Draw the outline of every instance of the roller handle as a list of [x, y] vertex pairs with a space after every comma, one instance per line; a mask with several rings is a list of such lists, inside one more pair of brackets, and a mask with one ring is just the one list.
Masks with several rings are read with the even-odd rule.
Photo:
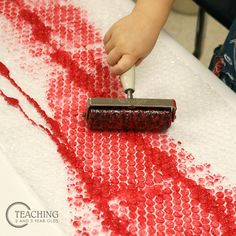
[[135, 66], [132, 67], [127, 71], [120, 76], [121, 82], [124, 89], [124, 92], [127, 93], [131, 91], [133, 93], [135, 90]]

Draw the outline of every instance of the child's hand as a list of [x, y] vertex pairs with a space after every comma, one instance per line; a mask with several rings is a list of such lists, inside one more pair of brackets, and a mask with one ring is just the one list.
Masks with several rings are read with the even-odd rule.
[[107, 62], [111, 66], [110, 70], [112, 74], [120, 75], [126, 71], [130, 68], [135, 64], [139, 64], [151, 51], [155, 44], [161, 28], [151, 17], [147, 15], [142, 12], [137, 11], [133, 11], [131, 14], [123, 18], [114, 24], [105, 35], [104, 40], [105, 49], [108, 55]]

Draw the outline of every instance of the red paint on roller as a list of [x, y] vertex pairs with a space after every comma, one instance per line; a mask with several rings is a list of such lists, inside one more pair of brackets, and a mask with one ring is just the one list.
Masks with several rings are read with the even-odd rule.
[[[49, 54], [54, 62], [65, 69], [64, 78], [57, 78], [51, 81], [48, 93], [48, 99], [55, 114], [55, 118], [50, 118], [34, 99], [23, 91], [14, 80], [10, 78], [8, 69], [2, 65], [2, 73], [11, 83], [45, 119], [50, 129], [37, 125], [46, 131], [57, 145], [58, 151], [67, 165], [69, 178], [68, 192], [75, 191], [69, 201], [70, 205], [79, 211], [81, 206], [91, 203], [95, 206], [91, 213], [101, 219], [104, 231], [109, 231], [116, 235], [210, 235], [235, 235], [235, 190], [225, 190], [219, 187], [210, 190], [203, 186], [216, 185], [220, 178], [209, 173], [206, 177], [200, 179], [196, 182], [186, 175], [186, 162], [192, 162], [192, 156], [187, 154], [184, 150], [179, 150], [178, 145], [172, 141], [168, 136], [148, 133], [144, 135], [140, 133], [126, 132], [115, 132], [93, 133], [87, 130], [84, 120], [80, 115], [85, 108], [88, 95], [94, 96], [98, 91], [102, 90], [101, 94], [108, 96], [113, 92], [108, 88], [104, 88], [105, 85], [111, 84], [115, 91], [118, 87], [117, 81], [110, 77], [106, 66], [101, 63], [101, 59], [97, 61], [93, 60], [98, 52], [101, 57], [101, 50], [96, 49], [89, 53], [85, 50], [84, 56], [79, 55], [76, 64], [71, 63], [74, 57], [73, 53], [65, 52], [65, 61], [61, 61], [55, 57], [62, 54]], [[53, 3], [48, 9], [44, 9], [44, 16], [36, 17], [38, 24], [26, 20], [27, 24], [32, 24], [32, 34], [34, 34], [36, 25], [42, 27], [38, 20], [47, 21], [47, 17], [56, 15], [61, 11], [61, 15], [65, 14], [80, 17], [81, 31], [81, 45], [86, 45], [86, 42], [95, 43], [99, 35], [85, 18], [81, 15], [81, 11], [70, 6], [68, 11], [62, 6]], [[78, 234], [96, 232], [89, 229], [89, 223], [75, 215], [73, 222]], [[73, 24], [73, 17], [67, 20], [67, 28], [54, 27], [60, 33], [60, 37], [65, 38], [62, 32], [68, 33]], [[192, 166], [191, 174], [201, 173], [209, 167], [203, 166]], [[84, 77], [77, 71], [81, 68], [85, 71], [92, 69], [85, 64], [92, 65], [95, 70], [94, 74], [87, 73]], [[73, 72], [78, 75], [79, 83], [72, 83], [70, 76]], [[34, 37], [35, 40], [53, 47], [40, 37]], [[94, 86], [82, 86], [88, 82]], [[36, 14], [37, 10], [33, 9], [31, 14]], [[51, 29], [58, 23], [51, 23]], [[22, 16], [19, 20], [24, 26]], [[71, 34], [71, 40], [76, 36]], [[59, 69], [55, 65], [55, 70]]]

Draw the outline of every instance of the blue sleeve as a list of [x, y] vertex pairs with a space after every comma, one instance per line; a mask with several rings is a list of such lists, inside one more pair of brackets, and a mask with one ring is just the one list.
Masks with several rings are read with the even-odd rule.
[[211, 61], [209, 68], [217, 76], [227, 85], [236, 92], [236, 19], [235, 19], [232, 24], [226, 39], [223, 45], [218, 46], [214, 51], [214, 54]]

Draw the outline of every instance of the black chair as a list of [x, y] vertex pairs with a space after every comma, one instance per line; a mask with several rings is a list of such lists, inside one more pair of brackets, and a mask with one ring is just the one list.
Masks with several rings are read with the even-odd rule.
[[196, 31], [195, 40], [195, 48], [193, 54], [195, 57], [200, 58], [200, 57], [202, 53], [202, 44], [204, 33], [205, 18], [205, 14], [207, 13], [228, 29], [229, 29], [233, 21], [236, 17], [236, 0], [193, 0], [199, 7], [199, 8]]

